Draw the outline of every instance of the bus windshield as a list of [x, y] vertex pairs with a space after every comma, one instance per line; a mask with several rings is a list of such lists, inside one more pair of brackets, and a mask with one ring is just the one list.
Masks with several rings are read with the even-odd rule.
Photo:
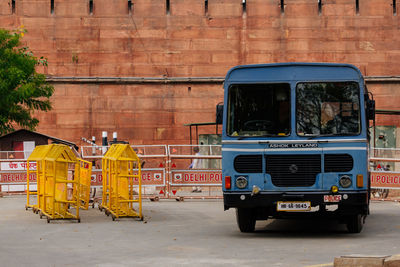
[[360, 113], [359, 87], [357, 83], [353, 82], [308, 82], [306, 83], [298, 83], [296, 89], [296, 131], [299, 136], [312, 135], [310, 136], [327, 135], [355, 135], [359, 134], [361, 130]]
[[277, 84], [251, 84], [233, 85], [229, 88], [228, 103], [228, 116], [227, 133], [231, 136], [286, 136], [290, 134], [290, 85], [286, 83], [281, 83]]

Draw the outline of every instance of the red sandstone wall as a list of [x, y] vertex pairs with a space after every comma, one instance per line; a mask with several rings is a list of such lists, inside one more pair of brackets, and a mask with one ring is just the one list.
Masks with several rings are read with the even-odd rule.
[[[58, 76], [90, 76], [119, 77], [124, 76], [147, 77], [207, 77], [224, 76], [229, 68], [238, 64], [263, 63], [293, 61], [328, 62], [344, 62], [354, 64], [360, 68], [364, 75], [373, 76], [400, 75], [400, 15], [393, 16], [392, 0], [360, 0], [359, 10], [357, 14], [354, 0], [322, 0], [323, 5], [320, 15], [316, 0], [286, 0], [283, 15], [278, 0], [247, 0], [247, 13], [243, 14], [241, 0], [208, 0], [208, 11], [206, 15], [203, 0], [170, 0], [170, 14], [166, 14], [166, 0], [133, 0], [133, 12], [129, 15], [127, 0], [94, 0], [93, 14], [89, 15], [89, 0], [54, 0], [54, 15], [50, 11], [50, 0], [16, 0], [16, 12], [12, 15], [11, 0], [2, 0], [0, 4], [0, 27], [12, 29], [22, 25], [28, 30], [24, 40], [37, 56], [48, 57], [49, 66], [39, 70], [49, 75]], [[214, 121], [215, 104], [222, 100], [222, 91], [218, 85], [179, 84], [175, 85], [57, 85], [53, 100], [55, 108], [52, 112], [38, 115], [42, 121], [38, 130], [62, 138], [78, 141], [81, 136], [88, 137], [95, 134], [99, 139], [101, 130], [117, 130], [122, 138], [141, 143], [188, 142], [188, 131], [182, 123]], [[398, 109], [397, 86], [379, 86], [375, 84], [370, 86], [376, 96], [378, 109]], [[387, 125], [398, 123], [397, 119], [382, 117], [379, 123]], [[187, 89], [188, 85], [192, 87], [191, 93]]]
[[[195, 122], [215, 122], [215, 106], [224, 99], [222, 85], [196, 84], [175, 84], [137, 85], [110, 85], [104, 84], [98, 85], [64, 84], [57, 84], [55, 93], [52, 99], [54, 111], [47, 113], [38, 113], [40, 123], [39, 131], [54, 136], [61, 137], [78, 142], [81, 137], [91, 138], [93, 134], [97, 140], [101, 140], [101, 131], [108, 131], [111, 140], [113, 131], [117, 131], [119, 139], [127, 140], [135, 144], [164, 144], [189, 143], [189, 128], [182, 125]], [[215, 133], [215, 126], [211, 127], [200, 127], [199, 133]], [[193, 142], [195, 140], [193, 131]]]
[[[369, 84], [368, 89], [374, 91], [374, 98], [376, 102], [377, 109], [384, 110], [395, 110], [400, 111], [400, 83], [396, 83], [374, 84]], [[380, 126], [393, 126], [400, 127], [400, 115], [386, 115], [378, 114], [376, 117], [376, 124]]]
[[356, 13], [354, 0], [323, 0], [322, 12], [318, 13], [317, 1], [303, 0], [285, 0], [285, 11], [282, 15], [278, 0], [247, 0], [247, 14], [243, 17], [241, 0], [209, 0], [207, 16], [205, 12], [203, 0], [170, 0], [170, 14], [166, 15], [165, 0], [133, 0], [133, 14], [129, 15], [127, 0], [94, 0], [93, 14], [89, 15], [89, 0], [55, 0], [54, 14], [50, 14], [50, 0], [16, 0], [16, 14], [11, 14], [10, 0], [5, 0], [0, 3], [0, 25], [9, 28], [14, 28], [23, 24], [28, 31], [25, 41], [38, 55], [45, 55], [49, 60], [49, 67], [45, 71], [48, 75], [67, 76], [73, 75], [110, 76], [223, 76], [230, 67], [238, 64], [289, 61], [314, 61], [347, 62], [359, 66], [366, 75], [398, 75], [400, 54], [400, 16], [393, 16], [392, 0], [360, 0], [359, 14]]

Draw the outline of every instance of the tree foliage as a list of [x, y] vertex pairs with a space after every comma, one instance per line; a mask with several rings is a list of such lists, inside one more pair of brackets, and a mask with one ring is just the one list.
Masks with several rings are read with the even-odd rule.
[[37, 73], [35, 69], [37, 65], [42, 65], [47, 66], [47, 62], [44, 58], [37, 59], [29, 49], [21, 46], [21, 39], [24, 35], [25, 31], [22, 27], [15, 31], [11, 31], [0, 29], [0, 135], [13, 131], [15, 127], [19, 127], [32, 130], [38, 125], [39, 120], [33, 117], [34, 110], [47, 111], [51, 109], [51, 105], [50, 98], [54, 91], [53, 86], [47, 83], [45, 75]]

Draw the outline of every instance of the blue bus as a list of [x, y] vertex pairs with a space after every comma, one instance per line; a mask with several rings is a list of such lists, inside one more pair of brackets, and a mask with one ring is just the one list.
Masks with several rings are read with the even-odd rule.
[[327, 217], [329, 216], [346, 224], [349, 232], [360, 233], [369, 211], [370, 181], [368, 169], [369, 121], [374, 119], [375, 103], [368, 92], [361, 73], [355, 66], [347, 64], [319, 63], [279, 63], [238, 66], [228, 70], [224, 84], [224, 99], [222, 145], [222, 162], [224, 210], [235, 208], [238, 226], [241, 232], [251, 232], [255, 230], [256, 220], [265, 220], [269, 218]]

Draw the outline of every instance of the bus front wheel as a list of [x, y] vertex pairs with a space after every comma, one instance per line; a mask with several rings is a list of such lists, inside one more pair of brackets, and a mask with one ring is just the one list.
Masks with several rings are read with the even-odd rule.
[[236, 217], [238, 226], [241, 232], [252, 232], [255, 230], [256, 218], [254, 210], [250, 209], [241, 208], [237, 208], [236, 211]]
[[360, 233], [363, 227], [363, 216], [360, 214], [355, 214], [357, 215], [350, 216], [347, 220], [347, 228], [350, 233]]

